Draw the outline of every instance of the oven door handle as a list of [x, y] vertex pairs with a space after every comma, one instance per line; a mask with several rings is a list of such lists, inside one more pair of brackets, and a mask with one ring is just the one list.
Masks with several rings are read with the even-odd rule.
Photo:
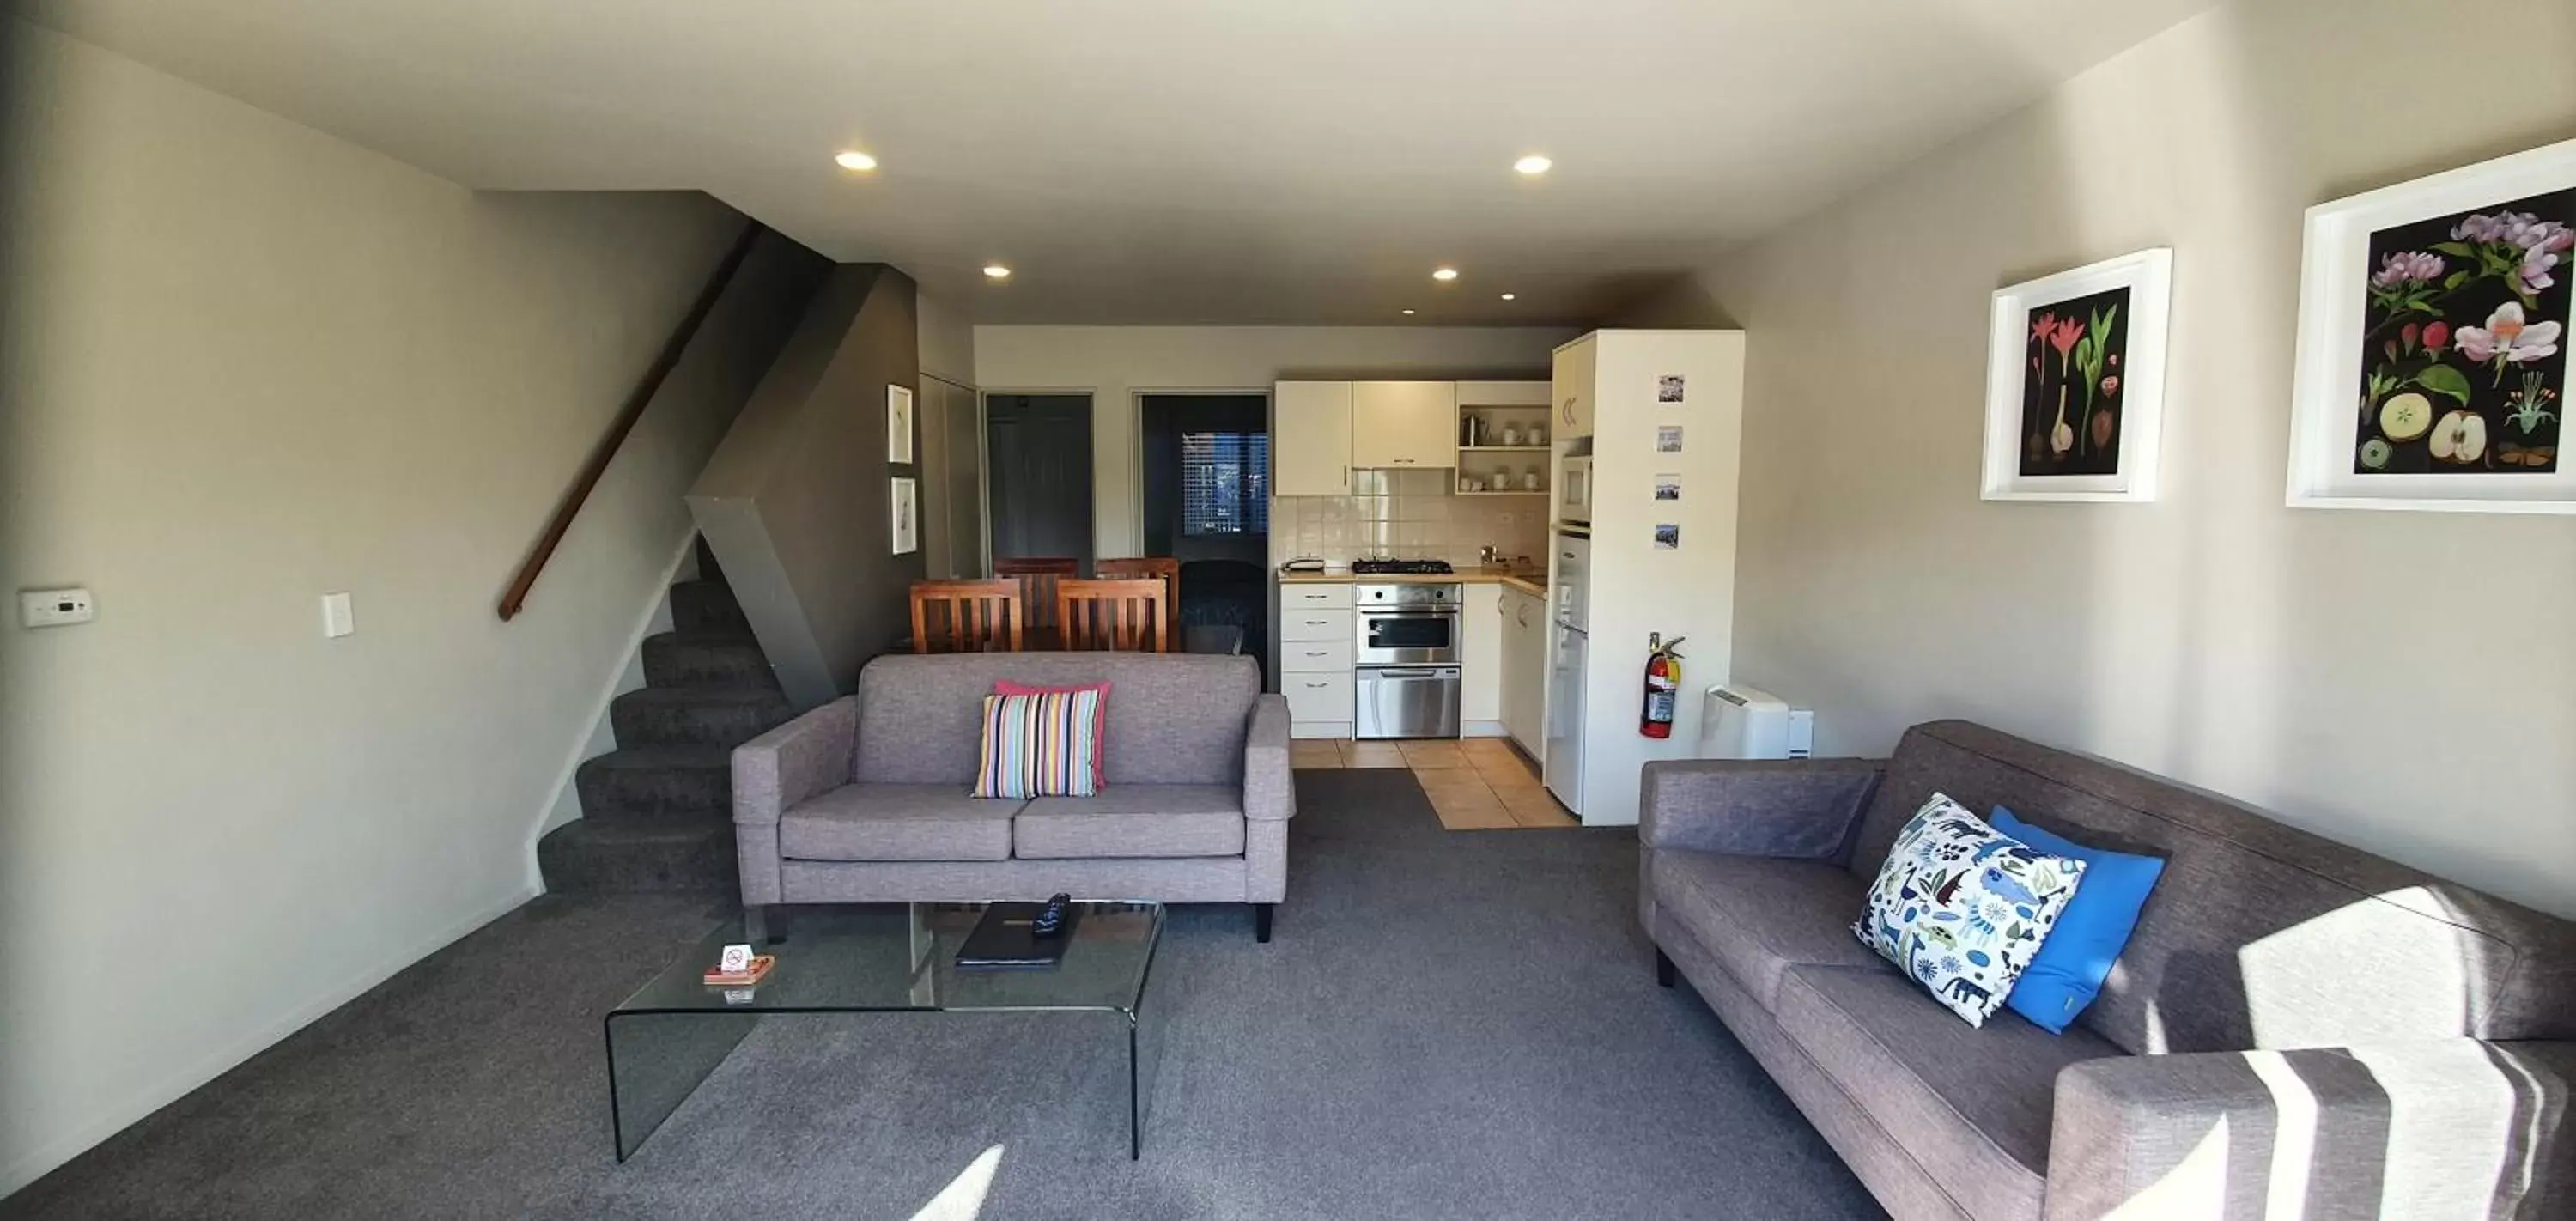
[[1415, 669], [1374, 667], [1363, 669], [1362, 678], [1387, 679], [1439, 679], [1453, 676], [1456, 669]]

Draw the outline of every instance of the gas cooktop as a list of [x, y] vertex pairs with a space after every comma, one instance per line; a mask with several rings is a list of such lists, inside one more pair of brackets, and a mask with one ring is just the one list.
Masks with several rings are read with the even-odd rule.
[[1450, 574], [1455, 571], [1449, 562], [1437, 560], [1376, 559], [1359, 559], [1352, 563], [1351, 570], [1354, 574], [1365, 575], [1389, 574], [1430, 575]]

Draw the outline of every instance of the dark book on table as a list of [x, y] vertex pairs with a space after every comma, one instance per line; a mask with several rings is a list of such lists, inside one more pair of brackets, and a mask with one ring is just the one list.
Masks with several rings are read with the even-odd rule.
[[956, 959], [959, 969], [1040, 969], [1058, 966], [1082, 913], [1079, 907], [1067, 909], [1063, 929], [1056, 936], [1042, 939], [1034, 935], [1035, 920], [1046, 905], [1034, 902], [991, 903], [960, 949]]

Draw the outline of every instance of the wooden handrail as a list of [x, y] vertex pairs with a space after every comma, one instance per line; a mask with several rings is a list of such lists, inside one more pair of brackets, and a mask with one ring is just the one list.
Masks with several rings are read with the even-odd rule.
[[601, 442], [596, 446], [504, 594], [497, 609], [501, 621], [511, 621], [523, 608], [531, 589], [615, 455], [682, 356], [684, 350], [711, 313], [720, 296], [749, 255], [765, 226], [750, 220], [631, 394]]

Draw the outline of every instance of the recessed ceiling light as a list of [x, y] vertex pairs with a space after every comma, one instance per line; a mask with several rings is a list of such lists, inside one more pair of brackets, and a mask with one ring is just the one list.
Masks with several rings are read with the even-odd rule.
[[1516, 293], [1506, 292], [1499, 295], [1500, 299], [1506, 301], [1512, 301], [1516, 299]]
[[1522, 157], [1515, 162], [1513, 168], [1519, 173], [1525, 176], [1536, 176], [1546, 174], [1552, 167], [1552, 159], [1541, 155], [1531, 155]]
[[1410, 308], [1402, 309], [1402, 314], [1410, 316], [1415, 314], [1417, 310]]
[[984, 275], [990, 279], [999, 280], [1010, 278], [1012, 272], [1009, 267], [999, 264], [988, 264], [982, 270]]
[[875, 170], [878, 166], [876, 157], [861, 151], [851, 150], [839, 153], [834, 159], [836, 164], [846, 170], [854, 172], [863, 172]]
[[1444, 282], [1457, 280], [1459, 273], [1456, 269], [1448, 267], [1442, 267], [1435, 270], [1432, 274], [1433, 279]]

